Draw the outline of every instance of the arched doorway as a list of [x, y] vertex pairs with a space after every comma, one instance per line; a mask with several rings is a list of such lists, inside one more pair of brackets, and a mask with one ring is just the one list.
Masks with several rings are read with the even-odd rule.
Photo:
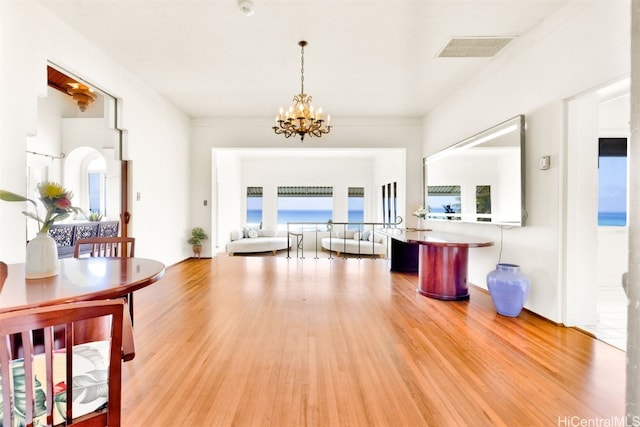
[[65, 186], [74, 192], [75, 205], [81, 207], [87, 215], [93, 212], [102, 215], [104, 219], [118, 220], [120, 215], [120, 188], [121, 184], [120, 173], [120, 162], [114, 159], [110, 150], [103, 154], [100, 150], [90, 147], [78, 147], [70, 152], [65, 158], [63, 165]]

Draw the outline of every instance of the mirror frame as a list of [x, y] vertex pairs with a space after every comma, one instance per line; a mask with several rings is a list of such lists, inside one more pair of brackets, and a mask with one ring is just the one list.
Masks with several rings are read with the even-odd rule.
[[441, 218], [430, 217], [428, 213], [426, 218], [430, 221], [439, 221], [507, 226], [524, 226], [527, 215], [526, 211], [525, 152], [525, 129], [526, 127], [524, 115], [518, 115], [500, 123], [437, 152], [423, 158], [423, 206], [428, 207], [428, 162], [432, 162], [437, 158], [448, 156], [462, 149], [466, 149], [494, 139], [498, 136], [500, 136], [500, 132], [510, 128], [516, 126], [517, 137], [519, 140], [520, 183], [519, 187], [520, 195], [520, 221], [482, 221], [476, 216], [471, 219], [461, 213], [446, 218], [444, 214]]

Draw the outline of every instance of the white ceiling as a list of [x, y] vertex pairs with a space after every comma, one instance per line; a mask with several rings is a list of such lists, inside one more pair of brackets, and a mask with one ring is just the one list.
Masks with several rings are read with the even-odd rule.
[[[300, 90], [300, 49], [297, 43], [304, 38], [309, 43], [305, 50], [305, 92], [313, 97], [315, 107], [322, 107], [336, 119], [340, 117], [421, 117], [475, 75], [496, 58], [438, 58], [439, 53], [452, 37], [481, 36], [521, 36], [566, 4], [566, 0], [254, 0], [255, 14], [244, 17], [235, 0], [41, 0], [43, 4], [122, 65], [151, 86], [191, 117], [273, 117], [280, 106], [286, 107]], [[496, 56], [518, 46], [512, 42]]]

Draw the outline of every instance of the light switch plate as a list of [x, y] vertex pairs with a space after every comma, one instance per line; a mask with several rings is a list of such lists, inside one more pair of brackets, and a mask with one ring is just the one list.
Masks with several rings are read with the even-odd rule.
[[542, 156], [539, 161], [539, 169], [544, 170], [548, 170], [550, 167], [550, 156], [546, 155], [548, 156]]

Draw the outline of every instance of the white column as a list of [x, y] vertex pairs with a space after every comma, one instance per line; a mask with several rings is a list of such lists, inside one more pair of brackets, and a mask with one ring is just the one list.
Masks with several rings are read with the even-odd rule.
[[640, 417], [640, 285], [640, 152], [638, 145], [640, 141], [640, 0], [631, 0], [631, 102], [630, 125], [631, 137], [628, 154], [629, 170], [629, 267], [627, 291], [629, 300], [628, 312], [627, 345], [627, 363], [626, 406], [627, 420], [631, 421]]

